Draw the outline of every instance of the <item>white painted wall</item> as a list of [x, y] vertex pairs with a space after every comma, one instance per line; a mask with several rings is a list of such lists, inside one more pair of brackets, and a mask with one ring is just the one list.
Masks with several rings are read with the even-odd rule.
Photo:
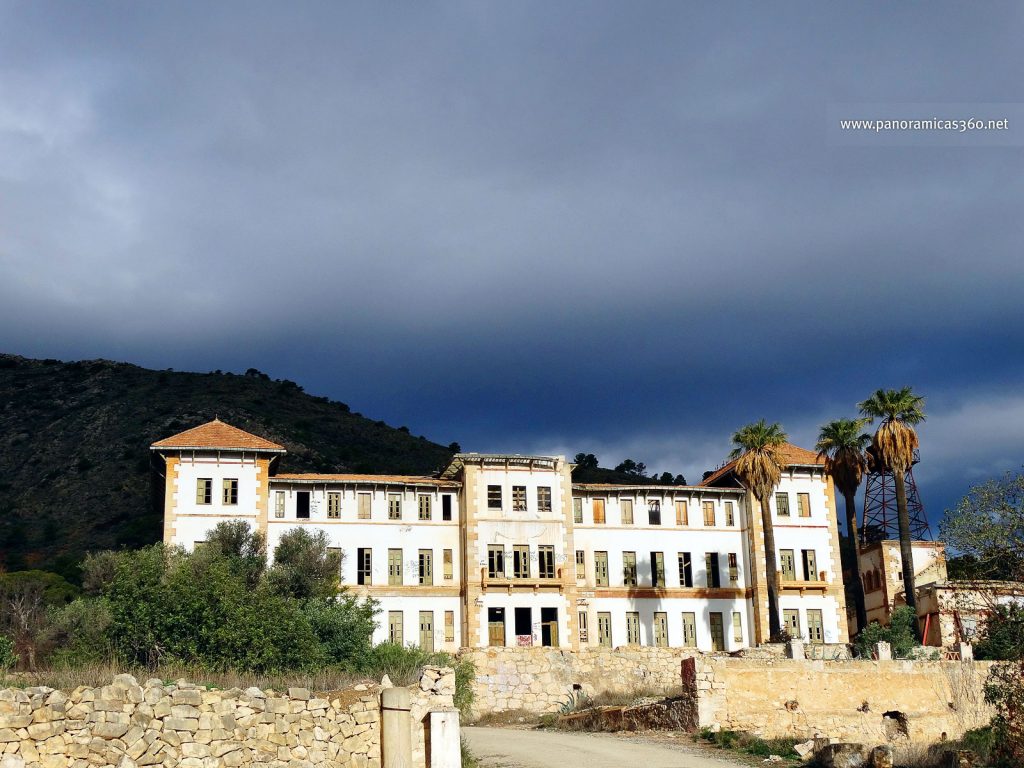
[[[197, 541], [205, 541], [209, 530], [219, 522], [241, 519], [247, 520], [255, 527], [257, 512], [257, 468], [254, 454], [245, 455], [231, 452], [224, 452], [219, 455], [215, 453], [182, 454], [173, 488], [176, 516], [174, 544], [179, 544], [191, 551]], [[224, 479], [238, 479], [238, 505], [223, 505], [222, 500], [222, 487]], [[207, 505], [196, 504], [197, 481], [201, 478], [212, 479], [211, 503]]]

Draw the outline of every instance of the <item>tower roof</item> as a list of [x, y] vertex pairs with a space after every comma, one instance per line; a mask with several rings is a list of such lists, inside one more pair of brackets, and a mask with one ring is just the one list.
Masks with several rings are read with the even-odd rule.
[[170, 449], [190, 450], [194, 449], [239, 450], [285, 453], [286, 449], [282, 446], [223, 422], [215, 418], [214, 420], [151, 444], [151, 450]]

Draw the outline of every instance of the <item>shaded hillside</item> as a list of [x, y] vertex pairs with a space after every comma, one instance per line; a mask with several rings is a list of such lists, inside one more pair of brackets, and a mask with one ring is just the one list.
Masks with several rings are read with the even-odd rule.
[[431, 473], [445, 464], [451, 455], [450, 449], [348, 411], [348, 405], [305, 394], [295, 382], [275, 381], [253, 369], [246, 375], [157, 371], [106, 361], [59, 362], [0, 355], [0, 564], [8, 569], [46, 568], [74, 576], [74, 565], [87, 550], [146, 544], [160, 539], [162, 486], [158, 488], [148, 448], [152, 442], [219, 416], [222, 420], [286, 446], [289, 452], [281, 461], [280, 471]]

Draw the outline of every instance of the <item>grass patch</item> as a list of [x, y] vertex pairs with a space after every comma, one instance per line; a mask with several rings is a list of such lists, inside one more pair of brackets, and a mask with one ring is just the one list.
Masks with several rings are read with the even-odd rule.
[[460, 743], [461, 768], [479, 768], [480, 762], [472, 752], [464, 736], [462, 737]]
[[799, 760], [799, 756], [794, 749], [794, 745], [801, 740], [791, 738], [769, 739], [763, 739], [744, 732], [725, 730], [714, 732], [707, 728], [703, 728], [695, 738], [706, 741], [720, 748], [744, 753], [752, 756], [765, 758], [771, 755], [777, 755], [786, 759]]

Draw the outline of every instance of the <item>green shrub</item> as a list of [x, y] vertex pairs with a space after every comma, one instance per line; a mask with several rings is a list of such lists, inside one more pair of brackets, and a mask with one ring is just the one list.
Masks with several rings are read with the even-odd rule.
[[1024, 606], [1016, 604], [996, 606], [987, 617], [980, 636], [974, 647], [974, 655], [976, 659], [1006, 661], [1024, 658]]
[[12, 641], [4, 635], [0, 635], [0, 674], [5, 673], [10, 670], [16, 665], [18, 658], [14, 651], [14, 645]]
[[100, 663], [111, 658], [112, 646], [107, 637], [112, 618], [109, 605], [105, 599], [84, 599], [80, 598], [65, 606], [51, 610], [49, 619], [51, 638], [55, 647], [50, 662], [63, 666], [76, 666]]
[[889, 642], [894, 658], [908, 658], [919, 645], [916, 639], [914, 630], [917, 620], [913, 610], [905, 606], [901, 606], [892, 612], [889, 626], [884, 627], [874, 621], [863, 629], [854, 642], [858, 655], [864, 658], [870, 658], [875, 646], [878, 642]]
[[344, 594], [335, 599], [316, 598], [305, 601], [302, 610], [317, 638], [329, 663], [341, 665], [356, 671], [365, 664], [365, 660], [371, 651], [371, 636], [375, 626], [374, 616], [378, 609], [377, 602], [370, 599], [360, 601], [352, 596]]

